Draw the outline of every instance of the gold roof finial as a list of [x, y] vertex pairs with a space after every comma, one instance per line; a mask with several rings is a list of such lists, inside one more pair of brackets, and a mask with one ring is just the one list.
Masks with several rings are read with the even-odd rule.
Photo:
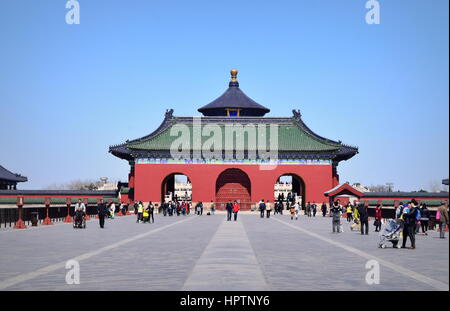
[[238, 70], [236, 69], [231, 69], [230, 74], [231, 72], [231, 82], [237, 82], [237, 78]]

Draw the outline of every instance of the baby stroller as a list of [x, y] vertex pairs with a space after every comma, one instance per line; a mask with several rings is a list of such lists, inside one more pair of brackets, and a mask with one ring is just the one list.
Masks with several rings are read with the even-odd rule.
[[403, 228], [403, 222], [401, 219], [393, 220], [395, 219], [390, 219], [386, 224], [383, 229], [383, 230], [380, 231], [380, 238], [378, 246], [381, 248], [386, 248], [387, 241], [391, 242], [392, 243], [394, 248], [400, 248], [399, 242], [400, 234]]
[[76, 211], [75, 215], [73, 219], [73, 227], [74, 229], [78, 228], [82, 228], [85, 229], [86, 227], [86, 222], [85, 218], [84, 213], [83, 211]]
[[149, 222], [150, 216], [149, 212], [146, 210], [144, 210], [142, 217], [143, 223]]
[[351, 222], [350, 223], [350, 230], [352, 231], [357, 230], [355, 231], [360, 231], [360, 223], [358, 219], [359, 218], [352, 218]]

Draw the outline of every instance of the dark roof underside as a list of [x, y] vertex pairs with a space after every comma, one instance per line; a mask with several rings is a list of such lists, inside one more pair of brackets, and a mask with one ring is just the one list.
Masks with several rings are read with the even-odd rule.
[[25, 182], [27, 181], [27, 177], [22, 176], [18, 174], [15, 174], [6, 169], [2, 166], [0, 164], [0, 180], [4, 180], [14, 182]]

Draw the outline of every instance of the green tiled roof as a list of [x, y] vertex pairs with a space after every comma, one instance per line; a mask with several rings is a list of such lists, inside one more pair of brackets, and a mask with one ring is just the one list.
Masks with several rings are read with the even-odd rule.
[[394, 206], [394, 200], [382, 200], [382, 204], [385, 206]]
[[440, 206], [442, 205], [442, 201], [440, 200], [421, 200], [421, 203], [425, 203], [428, 206]]
[[[278, 151], [335, 151], [339, 149], [340, 145], [329, 142], [325, 142], [307, 133], [294, 124], [278, 124]], [[176, 123], [155, 136], [141, 141], [132, 141], [127, 144], [127, 148], [138, 150], [170, 150], [172, 144], [177, 138], [181, 136], [181, 132], [178, 132], [178, 128], [189, 128], [190, 142], [191, 149], [193, 145], [193, 124], [184, 124], [180, 126]], [[258, 146], [248, 146], [248, 135], [244, 133], [244, 142], [245, 150], [256, 150]], [[221, 129], [222, 137], [222, 148], [224, 148], [225, 134], [226, 132], [225, 125], [221, 124], [217, 126]], [[270, 145], [270, 130], [269, 126], [266, 126], [266, 145], [268, 149]], [[211, 136], [201, 136], [201, 144], [210, 139], [211, 139]], [[171, 128], [174, 128], [174, 136], [170, 136]], [[260, 135], [257, 130], [255, 134]], [[236, 135], [235, 142], [239, 136]]]
[[17, 202], [17, 198], [15, 197], [11, 198], [0, 198], [0, 204], [16, 204]]
[[45, 204], [45, 199], [43, 198], [24, 198], [24, 204]]

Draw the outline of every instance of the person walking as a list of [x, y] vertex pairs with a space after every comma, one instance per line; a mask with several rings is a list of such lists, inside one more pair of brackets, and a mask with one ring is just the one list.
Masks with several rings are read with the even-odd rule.
[[411, 202], [404, 206], [403, 211], [402, 217], [404, 222], [403, 233], [403, 241], [401, 249], [402, 248], [406, 248], [407, 237], [408, 238], [409, 237], [411, 244], [411, 248], [409, 249], [415, 249], [415, 228], [417, 209], [414, 204]]
[[239, 203], [235, 200], [233, 205], [234, 221], [237, 221], [237, 216], [240, 209]]
[[346, 207], [346, 210], [347, 222], [351, 222], [353, 218], [352, 216], [353, 212], [352, 206], [349, 201]]
[[368, 235], [368, 230], [369, 232], [368, 225], [368, 207], [363, 204], [365, 203], [359, 203], [358, 209], [357, 209], [359, 217], [360, 223], [361, 235], [365, 235], [364, 234]]
[[314, 201], [313, 204], [311, 206], [313, 217], [315, 217], [317, 212], [317, 205]]
[[270, 214], [272, 209], [271, 204], [269, 201], [270, 200], [267, 200], [266, 207], [267, 218], [270, 218]]
[[330, 213], [332, 217], [332, 232], [335, 233], [340, 233], [341, 229], [340, 221], [341, 215], [341, 209], [338, 201], [335, 201], [330, 209]]
[[114, 202], [112, 201], [109, 208], [109, 214], [111, 219], [114, 219], [116, 207]]
[[325, 217], [327, 212], [327, 206], [324, 201], [321, 206], [321, 209], [323, 217]]
[[261, 200], [259, 204], [260, 216], [262, 218], [264, 218], [265, 211], [266, 207], [266, 205], [264, 201], [264, 200], [265, 199]]
[[104, 228], [105, 218], [106, 214], [107, 216], [108, 211], [103, 199], [101, 199], [100, 202], [97, 207], [97, 210], [99, 218], [99, 222], [100, 228]]
[[226, 205], [227, 215], [227, 221], [231, 221], [232, 215], [233, 205], [230, 199], [229, 201]]
[[[443, 239], [445, 238], [445, 234], [446, 226], [450, 225], [449, 224], [448, 204], [447, 202], [446, 204], [441, 206], [438, 208], [436, 218], [439, 222], [440, 238]], [[437, 218], [438, 214], [439, 215], [439, 219]]]
[[375, 228], [375, 232], [379, 232], [381, 229], [382, 212], [382, 208], [381, 204], [378, 204], [375, 209], [375, 223], [374, 221]]
[[423, 234], [428, 235], [427, 230], [428, 232], [428, 229], [430, 213], [425, 203], [422, 204], [421, 212], [421, 216], [420, 220]]
[[294, 209], [294, 212], [296, 220], [298, 220], [298, 217], [300, 213], [300, 204], [297, 202], [296, 201], [293, 205]]
[[150, 201], [148, 207], [147, 207], [149, 215], [149, 223], [154, 223], [154, 206], [152, 202], [153, 201]]
[[311, 217], [311, 206], [310, 202], [307, 202], [306, 209], [306, 215], [309, 217]]
[[215, 202], [214, 204], [213, 200], [211, 200], [210, 205], [211, 216], [212, 215], [214, 215], [215, 211]]
[[136, 222], [138, 223], [143, 220], [143, 215], [144, 207], [142, 202], [141, 200], [138, 204], [137, 213], [137, 220]]
[[293, 219], [295, 215], [295, 209], [293, 204], [290, 208], [291, 221], [292, 219], [293, 221]]

